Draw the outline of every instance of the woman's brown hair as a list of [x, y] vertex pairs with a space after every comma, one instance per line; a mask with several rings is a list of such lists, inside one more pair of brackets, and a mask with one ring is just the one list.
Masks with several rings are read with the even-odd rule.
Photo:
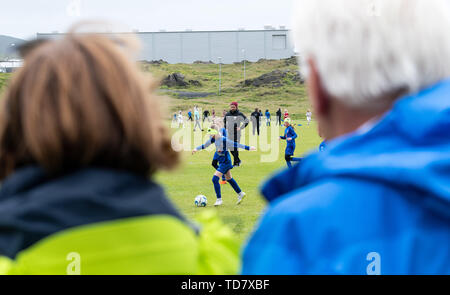
[[135, 64], [127, 55], [124, 44], [102, 35], [72, 33], [59, 40], [44, 42], [27, 54], [23, 67], [14, 76], [3, 100], [0, 112], [0, 179], [3, 179], [24, 165], [38, 165], [44, 168], [51, 174], [56, 175], [84, 167], [93, 166], [128, 170], [141, 174], [148, 175], [160, 168], [171, 168], [178, 162], [178, 154], [172, 149], [169, 135], [163, 124], [158, 99], [154, 93], [157, 83], [144, 77]]

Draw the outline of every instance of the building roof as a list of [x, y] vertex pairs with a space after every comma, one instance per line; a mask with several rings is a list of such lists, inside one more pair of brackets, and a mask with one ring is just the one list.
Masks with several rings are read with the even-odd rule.
[[[143, 31], [121, 32], [101, 32], [99, 33], [108, 34], [156, 34], [179, 33], [213, 33], [244, 32], [264, 32], [275, 31], [284, 32], [288, 32], [291, 30], [284, 28], [285, 29], [276, 28], [272, 28], [270, 29], [266, 29], [244, 30], [239, 29], [235, 30], [214, 30], [208, 31], [204, 30], [196, 31], [191, 30], [179, 31]], [[45, 33], [39, 33], [38, 31], [37, 35], [42, 35], [40, 36], [49, 35], [63, 35], [67, 33], [64, 33], [57, 32]]]

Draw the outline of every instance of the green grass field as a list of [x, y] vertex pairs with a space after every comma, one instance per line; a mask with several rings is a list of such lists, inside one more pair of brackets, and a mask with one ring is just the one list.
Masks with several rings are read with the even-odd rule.
[[[180, 210], [189, 218], [193, 218], [203, 210], [216, 210], [223, 221], [234, 230], [240, 241], [244, 242], [252, 231], [256, 222], [262, 213], [265, 206], [265, 202], [259, 192], [259, 187], [264, 180], [279, 169], [286, 167], [284, 156], [285, 141], [274, 140], [280, 150], [274, 162], [261, 162], [261, 156], [270, 154], [261, 150], [261, 146], [257, 145], [258, 151], [253, 152], [247, 151], [239, 152], [244, 165], [232, 169], [233, 176], [237, 181], [243, 191], [247, 192], [247, 197], [241, 205], [235, 205], [237, 196], [229, 184], [222, 185], [223, 206], [214, 209], [215, 196], [214, 189], [211, 181], [214, 171], [211, 163], [214, 152], [206, 150], [193, 155], [189, 152], [183, 152], [183, 159], [181, 167], [171, 172], [158, 173], [157, 178], [165, 187], [169, 196]], [[303, 126], [296, 126], [296, 131], [299, 136], [297, 140], [296, 156], [301, 156], [313, 149], [317, 148], [321, 141], [317, 134], [316, 124], [313, 122], [310, 126], [306, 126], [306, 121], [297, 120], [294, 124], [303, 124]], [[205, 208], [198, 208], [194, 206], [194, 197], [200, 194], [207, 196], [209, 205]], [[269, 143], [272, 136], [271, 129], [262, 128], [260, 142]], [[252, 137], [251, 124], [247, 127], [245, 143], [248, 144], [257, 137]], [[274, 130], [280, 135], [284, 132], [284, 127], [278, 127]]]

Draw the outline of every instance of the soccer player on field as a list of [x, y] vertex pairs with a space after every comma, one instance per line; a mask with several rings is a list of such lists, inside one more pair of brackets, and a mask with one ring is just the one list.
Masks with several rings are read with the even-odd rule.
[[228, 139], [218, 132], [217, 127], [213, 125], [208, 129], [207, 134], [210, 135], [210, 139], [204, 144], [198, 147], [192, 151], [192, 155], [199, 151], [207, 148], [214, 143], [216, 147], [216, 151], [218, 155], [219, 165], [212, 179], [217, 199], [214, 206], [218, 206], [222, 205], [221, 190], [219, 180], [224, 174], [228, 182], [233, 188], [238, 195], [237, 206], [241, 203], [244, 198], [246, 194], [242, 191], [236, 181], [232, 178], [231, 170], [233, 167], [230, 155], [229, 150], [235, 148], [239, 148], [247, 150], [255, 151], [257, 148], [248, 146], [232, 141]]
[[[219, 155], [216, 150], [213, 157], [212, 166], [217, 170], [219, 167]], [[226, 128], [221, 128], [219, 131], [223, 138], [225, 138], [227, 137], [227, 133]], [[222, 178], [222, 179], [220, 182], [222, 185], [227, 183], [225, 175], [223, 173]]]
[[327, 140], [324, 135], [320, 126], [319, 124], [318, 129], [318, 133], [319, 135], [323, 140], [319, 146], [319, 151], [321, 152], [325, 151], [327, 144]]
[[280, 139], [285, 140], [287, 141], [287, 145], [285, 151], [285, 159], [288, 167], [291, 168], [292, 166], [291, 161], [297, 162], [301, 162], [302, 158], [295, 158], [293, 157], [294, 153], [296, 147], [295, 140], [298, 137], [294, 129], [294, 128], [291, 124], [291, 120], [290, 118], [286, 118], [284, 122], [284, 126], [286, 127], [284, 136], [280, 136]]

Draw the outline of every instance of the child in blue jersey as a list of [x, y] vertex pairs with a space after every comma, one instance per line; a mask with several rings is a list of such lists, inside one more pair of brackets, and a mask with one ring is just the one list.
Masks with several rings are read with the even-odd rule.
[[291, 124], [291, 120], [290, 118], [286, 118], [284, 122], [284, 126], [286, 127], [284, 136], [280, 136], [280, 139], [286, 140], [287, 141], [287, 145], [285, 151], [285, 159], [288, 167], [291, 168], [292, 166], [291, 162], [293, 161], [295, 162], [299, 162], [303, 159], [301, 158], [295, 158], [293, 157], [294, 153], [296, 147], [295, 140], [297, 137], [297, 135], [295, 131], [293, 126]]
[[[212, 166], [217, 170], [219, 166], [219, 154], [216, 152], [215, 151], [212, 162]], [[219, 131], [219, 132], [222, 136], [226, 138], [228, 133], [227, 134], [226, 128], [221, 128]], [[220, 182], [221, 185], [227, 184], [226, 178], [224, 174], [222, 175], [222, 179]]]
[[199, 151], [207, 148], [214, 143], [216, 147], [216, 151], [218, 156], [219, 165], [212, 179], [217, 198], [214, 206], [218, 206], [222, 205], [221, 189], [219, 181], [223, 174], [228, 182], [233, 188], [238, 195], [237, 206], [241, 203], [244, 198], [246, 194], [242, 191], [237, 183], [233, 178], [231, 172], [233, 166], [230, 155], [229, 150], [235, 148], [239, 148], [247, 150], [255, 151], [257, 148], [244, 145], [230, 140], [217, 131], [217, 127], [213, 124], [208, 130], [207, 134], [210, 135], [210, 139], [203, 145], [198, 147], [192, 151], [192, 155]]

